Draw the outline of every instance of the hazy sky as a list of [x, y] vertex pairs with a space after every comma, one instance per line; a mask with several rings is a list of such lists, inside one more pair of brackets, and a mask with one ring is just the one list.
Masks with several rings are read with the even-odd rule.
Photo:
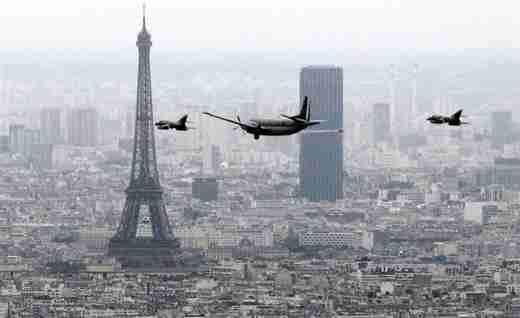
[[[332, 1], [321, 0], [307, 1], [241, 0], [197, 1], [147, 0], [147, 14], [155, 50], [192, 50], [196, 49], [243, 50], [253, 51], [298, 49], [307, 50], [342, 50], [353, 48], [364, 50], [379, 48], [398, 48], [402, 50], [439, 50], [473, 48], [520, 48], [520, 2], [512, 0], [354, 0]], [[136, 34], [139, 28], [142, 1], [128, 0], [12, 0], [3, 2], [0, 12], [0, 26], [2, 30], [2, 47], [15, 49], [84, 48], [116, 50], [134, 46]]]

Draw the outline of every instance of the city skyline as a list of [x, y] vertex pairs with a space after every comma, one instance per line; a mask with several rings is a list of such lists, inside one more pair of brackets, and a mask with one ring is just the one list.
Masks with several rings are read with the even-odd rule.
[[[6, 56], [20, 49], [21, 42], [34, 43], [31, 49], [2, 60], [0, 75], [0, 318], [48, 317], [247, 318], [261, 317], [400, 318], [520, 318], [520, 113], [516, 111], [520, 102], [520, 51], [433, 51], [422, 45], [444, 32], [450, 21], [459, 21], [444, 49], [470, 24], [495, 20], [515, 5], [419, 3], [408, 0], [351, 2], [342, 10], [313, 9], [304, 2], [299, 9], [205, 9], [174, 9], [164, 1], [154, 1], [150, 16], [125, 1], [68, 3], [56, 0], [29, 8], [14, 4], [25, 17], [11, 25], [9, 38], [22, 37]], [[385, 34], [385, 44], [413, 34], [399, 31], [417, 20], [415, 36], [438, 23], [439, 29], [416, 42], [427, 54], [372, 49], [372, 55], [359, 53], [374, 45], [361, 37]], [[345, 27], [350, 19], [352, 26], [367, 26], [358, 36], [366, 46], [360, 51], [324, 53], [330, 40], [348, 40]], [[53, 30], [44, 44], [56, 48], [44, 54], [19, 26], [32, 14], [31, 27], [51, 16], [66, 15], [35, 31], [33, 36]], [[435, 125], [426, 120], [459, 123], [458, 119], [428, 118], [431, 111], [446, 115], [463, 108], [466, 126]], [[296, 121], [300, 125], [317, 124], [288, 136], [258, 135], [271, 127], [292, 127]], [[202, 116], [206, 112], [221, 114], [253, 129], [253, 137], [223, 122]], [[485, 40], [500, 29], [494, 22], [488, 33], [477, 27], [460, 47]], [[165, 130], [153, 121], [176, 120], [186, 113], [190, 129]], [[191, 57], [188, 50], [202, 39], [209, 36], [216, 45]], [[67, 34], [75, 34], [65, 50], [57, 42]], [[195, 30], [183, 22], [198, 23], [189, 12], [205, 18]], [[301, 53], [317, 37], [318, 51]], [[55, 27], [63, 20], [75, 22], [66, 31]], [[167, 23], [180, 41], [167, 41]], [[451, 8], [440, 20], [434, 9]], [[63, 52], [82, 51], [81, 46], [94, 48], [73, 56]], [[264, 54], [270, 46], [278, 48], [278, 54]], [[293, 29], [294, 41], [282, 41]], [[139, 16], [138, 32], [134, 28], [136, 11]], [[110, 41], [119, 30], [126, 35]], [[283, 32], [269, 38], [274, 28]], [[107, 25], [107, 17], [120, 16]], [[501, 26], [515, 24], [505, 18]], [[108, 45], [95, 53], [100, 42]]]

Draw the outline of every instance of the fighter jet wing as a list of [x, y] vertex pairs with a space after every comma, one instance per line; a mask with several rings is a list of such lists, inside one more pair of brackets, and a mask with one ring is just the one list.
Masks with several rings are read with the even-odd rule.
[[208, 112], [204, 112], [202, 113], [212, 117], [234, 124], [238, 125], [245, 128], [258, 128], [258, 125], [251, 125], [243, 123], [242, 122], [233, 120], [216, 115]]
[[170, 121], [162, 120], [160, 121], [155, 123], [156, 126], [167, 125], [171, 123]]

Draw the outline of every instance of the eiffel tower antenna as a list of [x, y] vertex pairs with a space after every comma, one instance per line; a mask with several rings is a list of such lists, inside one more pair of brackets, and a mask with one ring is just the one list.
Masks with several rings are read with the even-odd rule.
[[142, 9], [142, 23], [143, 29], [146, 29], [146, 4], [147, 3], [143, 2]]

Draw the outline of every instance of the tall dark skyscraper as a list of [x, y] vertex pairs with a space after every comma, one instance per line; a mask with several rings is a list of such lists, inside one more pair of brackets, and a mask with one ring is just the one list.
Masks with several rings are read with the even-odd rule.
[[496, 147], [500, 147], [506, 144], [511, 142], [513, 129], [512, 115], [512, 111], [496, 111], [491, 114], [492, 144]]
[[385, 103], [377, 103], [373, 105], [373, 114], [372, 112], [373, 120], [373, 140], [374, 144], [376, 144], [385, 141], [390, 140], [390, 105]]
[[308, 96], [311, 104], [311, 119], [327, 121], [311, 127], [300, 133], [301, 148], [300, 153], [300, 190], [302, 195], [312, 201], [333, 201], [343, 198], [343, 135], [339, 131], [343, 126], [343, 72], [340, 67], [332, 66], [309, 66], [303, 68], [300, 73], [300, 101], [303, 101], [304, 96]]
[[150, 62], [151, 37], [146, 28], [144, 15], [142, 29], [138, 35], [137, 45], [139, 54], [138, 76], [133, 158], [129, 186], [126, 190], [127, 197], [124, 209], [122, 213], [119, 228], [109, 244], [109, 253], [117, 257], [124, 263], [131, 267], [158, 267], [174, 265], [174, 255], [178, 246], [170, 226], [162, 196], [163, 192], [160, 185], [156, 157], [154, 133]]
[[63, 143], [63, 134], [61, 116], [61, 108], [46, 108], [41, 110], [40, 114], [41, 142], [47, 144], [59, 144]]

